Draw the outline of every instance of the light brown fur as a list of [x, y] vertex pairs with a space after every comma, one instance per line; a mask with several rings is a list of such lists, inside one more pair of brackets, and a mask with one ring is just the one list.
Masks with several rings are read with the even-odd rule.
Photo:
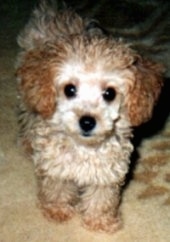
[[[104, 36], [99, 27], [88, 28], [89, 20], [84, 20], [72, 11], [56, 12], [43, 4], [40, 9], [36, 9], [30, 21], [20, 36], [18, 41], [23, 50], [18, 59], [17, 75], [20, 104], [20, 113], [19, 117], [21, 142], [32, 154], [39, 186], [39, 196], [43, 210], [46, 215], [60, 222], [68, 220], [77, 212], [81, 214], [85, 225], [88, 229], [110, 232], [116, 231], [121, 225], [118, 208], [120, 203], [121, 188], [127, 172], [131, 153], [133, 149], [130, 139], [132, 135], [131, 127], [140, 125], [151, 118], [153, 108], [159, 96], [162, 85], [162, 67], [141, 57], [126, 44], [119, 40]], [[68, 97], [64, 89], [71, 84], [76, 90], [75, 96]], [[106, 100], [104, 94], [111, 90], [115, 92], [115, 97]], [[82, 118], [86, 121], [82, 123]]]

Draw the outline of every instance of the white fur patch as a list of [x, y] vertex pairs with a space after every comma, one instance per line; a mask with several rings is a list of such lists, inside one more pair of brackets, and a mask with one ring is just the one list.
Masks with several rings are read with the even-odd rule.
[[124, 93], [126, 88], [122, 72], [121, 73], [117, 70], [112, 71], [108, 72], [104, 71], [103, 68], [98, 65], [93, 71], [87, 71], [82, 63], [73, 62], [69, 62], [65, 63], [63, 67], [61, 68], [60, 75], [56, 77], [57, 79], [57, 83], [60, 85], [64, 83], [66, 83], [74, 79], [79, 81], [82, 83], [90, 82], [91, 84], [89, 85], [94, 86], [92, 85], [96, 84], [100, 87], [101, 84], [104, 83], [108, 86], [110, 85], [114, 87], [117, 87], [120, 91], [120, 92]]

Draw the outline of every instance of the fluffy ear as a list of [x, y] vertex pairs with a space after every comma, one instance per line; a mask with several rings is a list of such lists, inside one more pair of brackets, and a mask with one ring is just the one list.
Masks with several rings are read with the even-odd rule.
[[148, 60], [145, 60], [140, 57], [137, 57], [137, 60], [133, 66], [132, 69], [135, 79], [134, 84], [129, 91], [128, 104], [127, 102], [128, 107], [128, 111], [130, 119], [132, 126], [137, 126], [147, 121], [151, 118], [153, 109], [160, 94], [163, 83], [163, 74], [164, 68], [160, 65], [152, 62]]
[[16, 74], [18, 78], [19, 82], [19, 92], [27, 107], [33, 112], [39, 113], [41, 115], [45, 118], [49, 118], [54, 111], [56, 104], [56, 89], [53, 82], [53, 78], [54, 74], [52, 68], [52, 61], [50, 57], [47, 53], [39, 50], [29, 52], [25, 54], [19, 68], [18, 69]]

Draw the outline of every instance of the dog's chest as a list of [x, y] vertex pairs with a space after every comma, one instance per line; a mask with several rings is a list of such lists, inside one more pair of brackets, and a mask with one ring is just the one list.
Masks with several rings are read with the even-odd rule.
[[92, 147], [79, 145], [74, 143], [67, 140], [55, 139], [51, 137], [51, 139], [48, 139], [48, 144], [43, 147], [39, 147], [35, 153], [34, 157], [35, 165], [37, 170], [42, 170], [45, 175], [55, 178], [69, 181], [73, 181], [80, 186], [88, 185], [93, 184], [97, 184], [106, 185], [114, 183], [122, 179], [127, 171], [129, 161], [129, 157], [132, 147], [130, 143], [125, 144], [122, 146], [117, 140], [113, 139], [102, 145], [98, 147]]

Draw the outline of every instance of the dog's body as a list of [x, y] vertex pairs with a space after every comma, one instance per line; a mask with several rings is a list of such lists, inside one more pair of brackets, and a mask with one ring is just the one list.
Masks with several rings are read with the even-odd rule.
[[102, 30], [88, 20], [84, 20], [72, 11], [67, 10], [56, 14], [49, 6], [41, 5], [40, 9], [36, 9], [30, 21], [19, 38], [18, 43], [24, 50], [19, 56], [17, 73], [18, 79], [20, 106], [19, 120], [21, 128], [21, 141], [27, 151], [31, 153], [33, 158], [40, 188], [39, 196], [43, 208], [47, 215], [59, 221], [64, 221], [70, 218], [77, 211], [82, 214], [84, 222], [89, 229], [111, 232], [115, 231], [121, 226], [118, 211], [120, 199], [120, 190], [126, 175], [130, 161], [130, 157], [133, 147], [130, 141], [132, 134], [131, 127], [140, 125], [151, 117], [153, 107], [159, 95], [162, 84], [162, 67], [142, 58], [126, 44], [119, 40], [104, 36]]

